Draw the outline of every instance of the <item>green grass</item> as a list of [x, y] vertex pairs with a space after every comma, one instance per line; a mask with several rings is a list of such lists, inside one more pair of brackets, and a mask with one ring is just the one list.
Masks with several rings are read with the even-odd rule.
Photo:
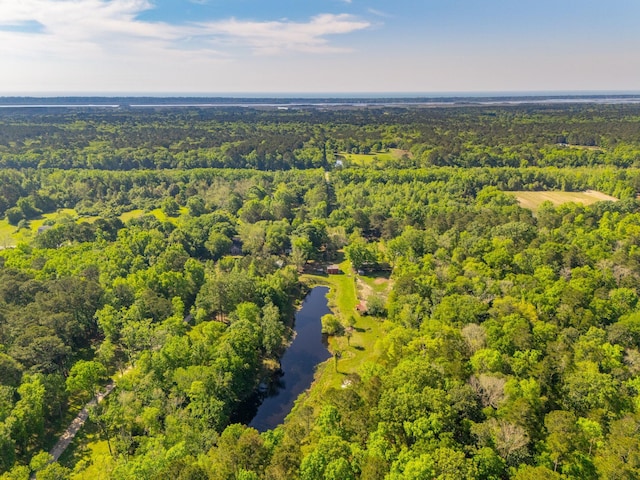
[[514, 195], [518, 200], [521, 206], [536, 211], [544, 201], [549, 201], [555, 205], [572, 202], [579, 203], [586, 205], [590, 205], [599, 201], [617, 201], [617, 199], [597, 191], [588, 190], [584, 192], [545, 191], [516, 191], [504, 192]]
[[[23, 242], [30, 243], [37, 234], [38, 229], [42, 226], [49, 220], [56, 222], [66, 215], [77, 222], [94, 222], [101, 217], [95, 216], [86, 216], [80, 217], [74, 209], [60, 209], [55, 212], [44, 214], [39, 217], [28, 222], [28, 228], [18, 229], [16, 226], [10, 225], [6, 219], [0, 220], [0, 249], [16, 246], [19, 243]], [[168, 221], [176, 225], [179, 221], [179, 217], [189, 212], [185, 206], [180, 209], [180, 216], [170, 217], [164, 214], [161, 209], [157, 209], [147, 212], [141, 209], [132, 210], [124, 213], [118, 217], [125, 223], [131, 219], [141, 217], [147, 213], [153, 215], [160, 221]]]
[[[70, 478], [73, 480], [108, 480], [110, 477], [110, 473], [114, 466], [114, 459], [110, 453], [108, 441], [102, 439], [98, 425], [92, 421], [90, 417], [79, 431], [69, 446], [60, 458], [59, 462], [64, 466], [71, 468], [73, 472]], [[123, 372], [118, 372], [110, 377], [116, 381], [133, 368], [129, 367]], [[78, 406], [78, 409], [69, 420], [64, 423], [68, 424], [75, 415], [81, 406]]]
[[108, 444], [106, 440], [95, 440], [87, 443], [85, 448], [86, 454], [75, 464], [71, 478], [73, 480], [107, 480], [111, 478], [110, 473], [114, 465], [113, 457], [111, 455], [108, 448]]
[[9, 247], [14, 246], [19, 242], [17, 228], [9, 224], [6, 219], [2, 219], [4, 220], [0, 220], [0, 248], [5, 248]]
[[342, 152], [339, 153], [340, 156], [344, 157], [347, 162], [354, 166], [368, 166], [377, 161], [382, 162], [387, 162], [392, 163], [399, 159], [404, 155], [411, 155], [408, 151], [397, 149], [389, 149], [390, 151], [367, 154], [358, 154]]
[[178, 223], [180, 216], [187, 214], [188, 210], [189, 209], [185, 207], [181, 207], [180, 210], [179, 216], [171, 217], [167, 216], [161, 209], [156, 209], [151, 211], [150, 214], [154, 215], [158, 220], [163, 222], [167, 221], [172, 223], [175, 225]]
[[47, 220], [57, 221], [62, 217], [66, 216], [77, 220], [78, 216], [76, 211], [72, 209], [59, 209], [58, 211], [51, 213], [44, 214], [39, 217], [28, 222], [28, 228], [18, 229], [16, 226], [10, 225], [6, 219], [0, 220], [0, 247], [4, 248], [14, 246], [21, 242], [29, 242], [34, 238], [37, 233], [38, 228], [44, 225]]
[[136, 209], [124, 213], [119, 216], [120, 220], [125, 223], [130, 220], [135, 218], [139, 218], [145, 214], [144, 210], [140, 209]]
[[74, 480], [106, 480], [111, 477], [109, 474], [113, 467], [114, 462], [109, 450], [107, 441], [101, 439], [98, 433], [98, 427], [89, 419], [78, 433], [67, 449], [62, 455], [59, 460], [60, 464], [73, 470], [70, 478]]
[[371, 276], [358, 276], [367, 286], [371, 288], [374, 293], [385, 296], [385, 298], [388, 293], [389, 281], [389, 272], [371, 272]]
[[[328, 389], [341, 387], [347, 375], [359, 372], [363, 364], [377, 360], [378, 353], [375, 349], [376, 341], [385, 333], [383, 324], [380, 320], [370, 316], [359, 314], [355, 308], [358, 303], [356, 284], [356, 277], [352, 272], [349, 261], [340, 264], [341, 270], [348, 273], [341, 275], [320, 276], [316, 275], [302, 275], [301, 281], [314, 285], [327, 285], [331, 289], [328, 295], [329, 306], [345, 325], [348, 318], [353, 315], [356, 320], [355, 329], [349, 343], [346, 336], [329, 338], [329, 348], [332, 353], [340, 351], [342, 356], [336, 365], [334, 359], [330, 359], [318, 366], [314, 383], [305, 402], [315, 405], [319, 403]], [[358, 276], [366, 283], [378, 286], [375, 277]], [[376, 290], [382, 293], [382, 286]]]

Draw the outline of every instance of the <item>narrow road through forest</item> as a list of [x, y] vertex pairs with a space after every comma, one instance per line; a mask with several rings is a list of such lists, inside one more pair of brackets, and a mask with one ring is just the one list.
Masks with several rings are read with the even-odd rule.
[[112, 392], [115, 387], [115, 383], [112, 379], [106, 386], [104, 390], [97, 395], [90, 401], [86, 404], [70, 424], [60, 437], [58, 441], [49, 453], [53, 458], [52, 462], [56, 462], [66, 450], [88, 418], [90, 408], [96, 405]]

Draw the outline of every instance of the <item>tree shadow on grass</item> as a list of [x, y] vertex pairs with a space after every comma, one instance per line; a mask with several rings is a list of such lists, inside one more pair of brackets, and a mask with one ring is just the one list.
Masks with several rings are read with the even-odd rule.
[[92, 451], [88, 446], [88, 442], [97, 442], [102, 440], [99, 434], [98, 426], [88, 419], [69, 446], [61, 456], [58, 462], [62, 465], [72, 469], [81, 462], [90, 464], [92, 456]]

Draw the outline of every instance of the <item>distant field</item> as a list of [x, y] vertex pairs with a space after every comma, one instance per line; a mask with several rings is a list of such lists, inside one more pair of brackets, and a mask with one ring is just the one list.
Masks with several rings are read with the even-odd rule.
[[[16, 226], [10, 225], [6, 219], [0, 220], [0, 249], [14, 246], [21, 242], [30, 242], [36, 235], [39, 227], [43, 226], [46, 220], [51, 220], [56, 221], [64, 216], [68, 216], [74, 219], [78, 222], [93, 222], [99, 218], [98, 216], [84, 217], [79, 217], [77, 213], [74, 209], [61, 209], [56, 212], [44, 214], [39, 218], [29, 221], [29, 228], [25, 228], [18, 230]], [[178, 223], [178, 217], [167, 217], [159, 208], [147, 213], [155, 216], [159, 221], [168, 221], [174, 224]], [[134, 218], [138, 218], [146, 214], [144, 210], [134, 210], [120, 214], [120, 218], [124, 223]], [[186, 214], [189, 210], [185, 207], [180, 207], [180, 215]]]
[[533, 210], [537, 210], [544, 201], [549, 201], [555, 205], [571, 202], [578, 203], [585, 205], [589, 205], [601, 201], [618, 201], [616, 198], [594, 190], [588, 190], [584, 192], [543, 191], [516, 191], [504, 192], [514, 195], [518, 200], [521, 206]]
[[559, 146], [567, 148], [583, 150], [598, 151], [605, 151], [605, 149], [601, 147], [595, 146], [574, 145], [566, 144], [562, 144]]
[[365, 166], [369, 165], [376, 160], [384, 162], [392, 162], [399, 159], [404, 155], [412, 156], [410, 152], [406, 150], [396, 149], [389, 149], [389, 152], [383, 152], [367, 154], [357, 154], [342, 152], [338, 153], [353, 165], [360, 166]]
[[[169, 217], [160, 209], [155, 209], [149, 212], [145, 212], [144, 210], [139, 209], [126, 212], [119, 216], [124, 223], [132, 219], [141, 217], [146, 214], [150, 214], [156, 217], [159, 221], [163, 222], [168, 221], [176, 225], [179, 217]], [[186, 214], [189, 210], [185, 207], [180, 207], [180, 215]]]
[[77, 213], [72, 209], [61, 209], [54, 213], [43, 214], [40, 218], [29, 221], [29, 228], [18, 230], [16, 226], [10, 225], [6, 219], [0, 220], [0, 248], [4, 248], [14, 246], [20, 242], [27, 242], [31, 240], [36, 233], [39, 227], [43, 226], [46, 220], [56, 220], [63, 216], [69, 216], [72, 218], [77, 218]]

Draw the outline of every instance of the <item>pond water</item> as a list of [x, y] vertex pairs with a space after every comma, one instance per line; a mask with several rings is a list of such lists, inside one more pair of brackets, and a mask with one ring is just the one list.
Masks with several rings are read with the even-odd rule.
[[261, 432], [273, 428], [281, 424], [290, 411], [295, 401], [300, 394], [310, 387], [317, 365], [331, 357], [321, 331], [321, 316], [332, 312], [328, 308], [326, 295], [328, 291], [328, 287], [315, 287], [309, 293], [295, 316], [294, 329], [296, 333], [293, 341], [281, 358], [281, 372], [274, 377], [270, 385], [253, 396], [242, 408], [238, 420], [248, 424]]

